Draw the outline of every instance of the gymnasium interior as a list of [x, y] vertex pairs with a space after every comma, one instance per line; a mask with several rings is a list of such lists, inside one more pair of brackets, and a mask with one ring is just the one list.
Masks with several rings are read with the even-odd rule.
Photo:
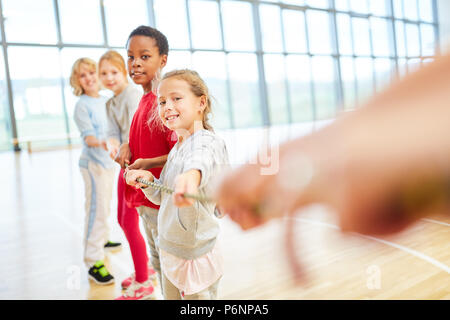
[[[85, 0], [0, 0], [0, 160], [3, 171], [0, 178], [0, 300], [112, 300], [123, 293], [119, 282], [135, 271], [127, 241], [117, 221], [117, 196], [112, 197], [110, 221], [112, 240], [122, 242], [122, 249], [106, 254], [105, 264], [116, 280], [113, 285], [101, 286], [89, 281], [83, 260], [84, 186], [78, 163], [83, 144], [72, 114], [78, 98], [72, 92], [69, 79], [73, 62], [80, 57], [89, 57], [97, 62], [102, 54], [113, 48], [127, 59], [126, 43], [130, 32], [140, 24], [155, 27], [167, 36], [170, 51], [164, 72], [180, 68], [195, 69], [206, 82], [213, 97], [213, 115], [211, 122], [216, 132], [226, 143], [232, 167], [236, 168], [251, 161], [265, 142], [275, 145], [315, 132], [332, 123], [339, 114], [351, 114], [389, 86], [434, 61], [436, 56], [450, 52], [450, 0]], [[397, 234], [386, 236], [371, 236], [341, 233], [335, 214], [320, 203], [302, 209], [297, 214], [273, 220], [256, 228], [244, 230], [226, 215], [220, 221], [220, 244], [224, 260], [224, 274], [220, 282], [218, 300], [450, 300], [450, 212], [443, 212], [424, 218]], [[299, 283], [295, 281], [285, 248], [286, 224], [294, 224], [297, 257], [303, 268], [304, 279]], [[112, 91], [103, 88], [101, 95], [112, 97]]]

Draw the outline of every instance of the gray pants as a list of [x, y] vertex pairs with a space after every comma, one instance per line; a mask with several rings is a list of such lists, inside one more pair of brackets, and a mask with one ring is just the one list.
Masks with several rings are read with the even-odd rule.
[[156, 209], [144, 206], [141, 206], [136, 208], [139, 214], [143, 221], [144, 228], [147, 236], [147, 239], [150, 251], [150, 261], [153, 267], [157, 273], [161, 289], [162, 291], [161, 265], [160, 265], [159, 250], [156, 245], [156, 240], [158, 236], [157, 225], [157, 220], [158, 210]]
[[170, 281], [162, 272], [162, 283], [164, 299], [167, 300], [217, 300], [217, 291], [220, 279], [210, 286], [202, 291], [191, 295], [185, 295], [176, 287]]

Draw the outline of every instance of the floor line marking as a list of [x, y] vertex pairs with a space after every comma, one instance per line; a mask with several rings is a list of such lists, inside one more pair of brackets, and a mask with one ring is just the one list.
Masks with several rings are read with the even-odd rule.
[[436, 220], [432, 219], [424, 218], [420, 220], [426, 221], [432, 223], [438, 224], [450, 227], [450, 224]]
[[[404, 246], [385, 240], [374, 237], [361, 234], [357, 233], [350, 233], [353, 235], [376, 241], [395, 248], [410, 254], [429, 263], [446, 272], [450, 274], [450, 267], [439, 261], [433, 258], [422, 253]], [[338, 226], [331, 224], [314, 220], [303, 218], [293, 218], [293, 219], [321, 226], [337, 230], [341, 229]]]

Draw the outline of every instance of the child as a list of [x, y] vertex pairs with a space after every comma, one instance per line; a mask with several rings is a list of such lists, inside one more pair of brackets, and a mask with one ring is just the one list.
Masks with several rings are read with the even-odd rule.
[[104, 265], [104, 248], [121, 246], [120, 244], [109, 241], [109, 228], [108, 221], [112, 192], [114, 169], [114, 163], [110, 158], [107, 151], [106, 134], [106, 118], [105, 105], [107, 98], [99, 94], [100, 87], [97, 72], [96, 62], [88, 58], [80, 58], [73, 64], [70, 81], [74, 94], [80, 97], [74, 109], [74, 119], [82, 137], [83, 145], [79, 163], [85, 186], [85, 208], [86, 212], [85, 225], [85, 245], [84, 260], [89, 269], [88, 273], [90, 278], [99, 284], [110, 284], [114, 282], [114, 278], [108, 271]]
[[[157, 107], [155, 94], [152, 92], [160, 76], [161, 69], [166, 65], [168, 53], [168, 43], [166, 37], [156, 29], [145, 26], [140, 26], [131, 32], [127, 43], [128, 63], [128, 71], [131, 78], [135, 83], [141, 85], [144, 90], [144, 94], [135, 113], [130, 127], [129, 142], [121, 144], [116, 160], [124, 170], [126, 164], [131, 164], [131, 167], [139, 169], [150, 169], [153, 175], [158, 177], [167, 158], [167, 155], [176, 141], [171, 141], [172, 132], [166, 128], [161, 129], [149, 123], [149, 117]], [[125, 198], [128, 206], [136, 208], [143, 220], [151, 255], [151, 263], [159, 276], [160, 270], [159, 255], [154, 240], [157, 235], [157, 217], [159, 206], [151, 202], [138, 190], [126, 185], [125, 190]], [[154, 289], [152, 283], [143, 276], [143, 280], [137, 279], [137, 274], [135, 279], [131, 279], [132, 283], [123, 296], [117, 298], [123, 300], [154, 299]], [[137, 218], [130, 221], [136, 231], [139, 227]], [[149, 159], [145, 166], [141, 166], [140, 157]]]
[[[108, 121], [108, 129], [107, 133], [108, 143], [111, 158], [114, 159], [117, 155], [120, 144], [124, 143], [128, 143], [130, 125], [134, 114], [139, 104], [142, 94], [139, 90], [128, 83], [125, 61], [117, 51], [111, 50], [103, 54], [99, 61], [99, 77], [104, 87], [113, 91], [114, 95], [106, 104], [106, 110]], [[148, 267], [148, 258], [146, 248], [145, 241], [141, 234], [139, 227], [139, 217], [135, 208], [127, 206], [125, 198], [125, 184], [123, 178], [124, 169], [120, 169], [118, 184], [118, 214], [117, 216], [119, 224], [124, 232], [129, 244], [131, 253], [133, 259], [135, 272], [131, 277], [122, 281], [122, 288], [127, 289], [135, 278], [140, 283], [146, 282], [151, 274], [154, 277], [155, 271]]]
[[[214, 216], [215, 204], [210, 202], [196, 201], [183, 197], [183, 193], [196, 194], [212, 194], [213, 180], [228, 164], [228, 155], [224, 141], [214, 134], [207, 120], [211, 109], [211, 102], [206, 85], [195, 71], [185, 70], [175, 70], [164, 76], [158, 90], [159, 114], [162, 123], [177, 134], [178, 142], [169, 154], [159, 180], [148, 171], [138, 170], [126, 170], [127, 183], [143, 190], [143, 192], [152, 202], [160, 204], [158, 219], [158, 246], [160, 250], [163, 292], [165, 299], [216, 299], [218, 284], [223, 272], [223, 262], [216, 243], [220, 225]], [[170, 195], [137, 182], [138, 178], [162, 184], [175, 190], [173, 199]]]

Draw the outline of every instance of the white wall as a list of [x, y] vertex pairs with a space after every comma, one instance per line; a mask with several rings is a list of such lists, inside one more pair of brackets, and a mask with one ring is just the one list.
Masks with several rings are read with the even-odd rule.
[[437, 0], [438, 10], [438, 17], [440, 25], [440, 41], [441, 47], [443, 52], [450, 52], [450, 0]]

